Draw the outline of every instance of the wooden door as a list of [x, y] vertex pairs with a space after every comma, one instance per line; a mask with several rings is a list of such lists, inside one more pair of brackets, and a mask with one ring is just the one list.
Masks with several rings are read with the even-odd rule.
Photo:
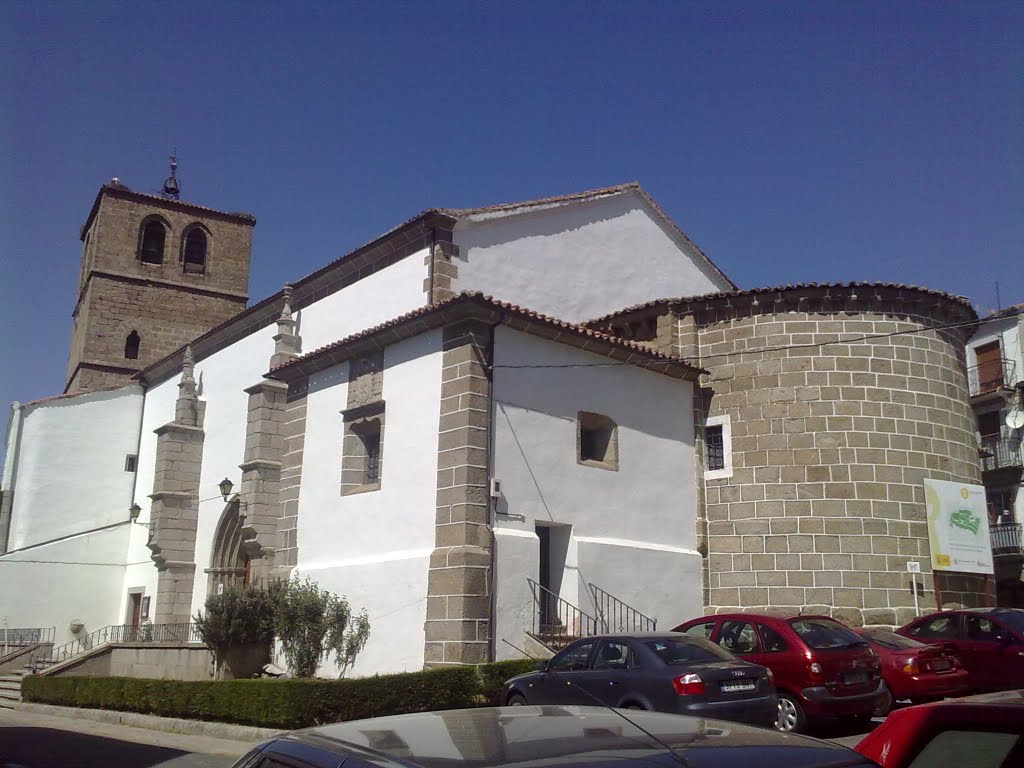
[[1003, 385], [1003, 375], [1000, 343], [996, 341], [975, 348], [979, 387], [980, 394], [994, 391]]

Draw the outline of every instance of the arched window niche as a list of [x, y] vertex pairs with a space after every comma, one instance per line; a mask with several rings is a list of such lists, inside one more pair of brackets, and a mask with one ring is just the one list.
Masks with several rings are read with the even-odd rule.
[[184, 236], [182, 246], [182, 268], [184, 273], [191, 274], [202, 274], [206, 272], [209, 235], [200, 226], [196, 225], [187, 230]]
[[146, 220], [143, 224], [140, 233], [139, 259], [142, 263], [158, 265], [163, 263], [166, 238], [168, 228], [162, 220], [154, 217]]

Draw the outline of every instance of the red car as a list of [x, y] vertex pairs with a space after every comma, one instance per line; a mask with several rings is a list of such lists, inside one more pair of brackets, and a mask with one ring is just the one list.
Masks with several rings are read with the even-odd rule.
[[892, 712], [883, 723], [866, 736], [854, 749], [884, 768], [917, 768], [921, 766], [954, 766], [968, 768], [1018, 768], [1024, 764], [1024, 691], [1008, 691], [909, 707]]
[[939, 612], [924, 616], [896, 630], [898, 634], [925, 642], [944, 642], [954, 647], [969, 675], [969, 687], [971, 691], [982, 692], [1024, 688], [1024, 609], [1002, 608], [982, 608]]
[[927, 644], [880, 628], [866, 628], [856, 630], [859, 635], [866, 639], [881, 661], [881, 674], [888, 693], [879, 704], [875, 714], [883, 716], [889, 713], [895, 701], [908, 699], [915, 703], [951, 696], [961, 696], [968, 691], [968, 674], [952, 647], [941, 643]]
[[886, 691], [880, 676], [880, 661], [865, 640], [845, 626], [826, 616], [803, 615], [781, 618], [755, 614], [740, 613], [703, 617], [676, 626], [675, 631], [709, 639], [745, 660], [768, 667], [774, 675], [778, 698], [778, 715], [776, 726], [780, 731], [799, 732], [806, 730], [809, 721], [834, 716], [869, 720]]

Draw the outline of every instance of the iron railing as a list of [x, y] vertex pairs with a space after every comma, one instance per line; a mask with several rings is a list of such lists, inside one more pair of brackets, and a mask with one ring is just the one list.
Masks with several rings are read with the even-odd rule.
[[49, 665], [64, 662], [80, 654], [104, 644], [149, 642], [156, 643], [165, 643], [202, 642], [195, 623], [166, 624], [146, 624], [137, 625], [113, 625], [101, 628], [83, 637], [52, 649], [48, 653], [32, 656], [31, 665], [33, 669], [41, 665]]
[[990, 525], [990, 537], [993, 553], [1002, 554], [1018, 554], [1024, 552], [1022, 548], [1022, 523], [1001, 523]]
[[974, 397], [995, 392], [1002, 388], [1011, 387], [1016, 383], [1015, 360], [1001, 358], [970, 367], [968, 371], [969, 395]]
[[41, 643], [53, 642], [55, 635], [55, 627], [50, 627], [46, 628], [8, 628], [0, 629], [0, 643], [9, 646], [23, 646]]
[[603, 632], [641, 632], [656, 631], [657, 621], [645, 615], [592, 583], [588, 583], [593, 599], [599, 623]]
[[1020, 438], [982, 437], [981, 442], [981, 448], [984, 454], [981, 459], [983, 472], [1012, 467], [1022, 467], [1021, 442]]
[[598, 624], [596, 619], [530, 578], [526, 578], [532, 592], [535, 606], [531, 631], [536, 638], [550, 647], [558, 649], [581, 637], [597, 634]]

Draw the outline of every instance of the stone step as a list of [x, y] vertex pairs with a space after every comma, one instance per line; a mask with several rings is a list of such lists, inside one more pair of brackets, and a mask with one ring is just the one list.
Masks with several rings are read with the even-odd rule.
[[22, 683], [21, 679], [4, 677], [6, 678], [0, 678], [0, 691], [7, 690], [13, 690], [20, 693]]

